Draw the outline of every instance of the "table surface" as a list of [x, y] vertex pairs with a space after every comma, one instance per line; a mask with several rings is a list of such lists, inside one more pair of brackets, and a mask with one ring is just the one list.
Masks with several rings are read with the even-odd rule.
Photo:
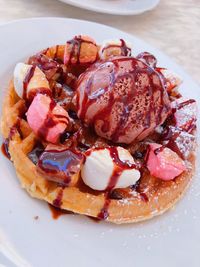
[[161, 0], [158, 6], [153, 10], [137, 16], [118, 16], [98, 13], [85, 10], [71, 6], [55, 0], [0, 0], [0, 23], [7, 22], [16, 19], [47, 16], [66, 17], [89, 20], [109, 25], [135, 35], [141, 38], [147, 42], [160, 49], [171, 57], [187, 71], [194, 79], [200, 83], [200, 0]]

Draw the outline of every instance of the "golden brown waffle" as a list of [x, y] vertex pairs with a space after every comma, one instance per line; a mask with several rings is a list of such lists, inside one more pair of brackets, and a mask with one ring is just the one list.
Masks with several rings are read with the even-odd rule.
[[[44, 200], [65, 210], [71, 211], [75, 213], [89, 215], [87, 216], [97, 217], [104, 207], [108, 216], [106, 220], [115, 223], [128, 223], [142, 221], [163, 213], [170, 208], [181, 198], [190, 182], [193, 175], [195, 162], [195, 154], [191, 155], [188, 161], [189, 168], [181, 175], [172, 181], [163, 181], [153, 177], [146, 173], [142, 177], [140, 181], [140, 191], [129, 189], [124, 189], [113, 199], [107, 199], [107, 193], [94, 191], [84, 185], [80, 177], [76, 186], [63, 188], [56, 183], [45, 179], [37, 172], [35, 164], [29, 159], [28, 155], [34, 148], [38, 141], [37, 137], [33, 133], [24, 117], [26, 110], [25, 100], [19, 98], [15, 92], [13, 82], [11, 81], [4, 99], [1, 123], [1, 130], [4, 138], [9, 138], [9, 152], [17, 174], [23, 188], [33, 197]], [[54, 58], [63, 59], [65, 45], [50, 47], [42, 52], [48, 57], [54, 59]], [[46, 147], [46, 143], [42, 143]]]
[[[10, 138], [9, 146], [9, 150], [17, 175], [22, 185], [32, 197], [44, 200], [54, 205], [56, 201], [60, 201], [62, 209], [68, 210], [77, 213], [96, 217], [105, 205], [105, 193], [97, 193], [83, 187], [81, 182], [74, 187], [67, 187], [63, 189], [55, 183], [47, 180], [38, 174], [36, 167], [27, 155], [34, 147], [38, 139], [31, 130], [27, 122], [22, 117], [25, 111], [25, 104], [23, 100], [18, 98], [13, 87], [13, 82], [11, 82], [4, 100], [3, 109], [3, 114], [1, 122], [1, 128], [4, 138]], [[127, 223], [136, 222], [148, 219], [162, 213], [173, 206], [176, 202], [184, 193], [193, 175], [195, 158], [193, 154], [189, 160], [192, 167], [173, 181], [161, 181], [149, 175], [143, 176], [140, 186], [144, 188], [148, 201], [143, 198], [140, 193], [133, 191], [133, 195], [123, 199], [111, 199], [109, 204], [107, 221], [118, 223]]]

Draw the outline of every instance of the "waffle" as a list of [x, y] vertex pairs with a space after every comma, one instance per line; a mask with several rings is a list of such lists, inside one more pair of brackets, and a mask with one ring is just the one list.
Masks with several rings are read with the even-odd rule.
[[[4, 99], [1, 123], [1, 129], [4, 139], [9, 138], [8, 150], [19, 180], [22, 186], [32, 197], [43, 200], [62, 209], [89, 216], [98, 217], [101, 212], [107, 221], [119, 224], [124, 223], [131, 223], [145, 220], [161, 214], [174, 206], [177, 201], [181, 198], [188, 186], [193, 176], [195, 165], [195, 156], [193, 153], [188, 160], [188, 164], [189, 168], [181, 175], [171, 181], [163, 181], [151, 176], [148, 172], [144, 173], [140, 181], [139, 190], [134, 188], [130, 189], [116, 190], [112, 197], [108, 197], [106, 192], [98, 192], [91, 189], [84, 185], [80, 176], [77, 185], [64, 188], [56, 183], [45, 179], [37, 172], [35, 164], [29, 159], [28, 155], [34, 148], [39, 140], [30, 128], [24, 116], [26, 109], [25, 101], [19, 98], [15, 92], [13, 81], [11, 81]], [[49, 49], [46, 54], [53, 59], [56, 53], [58, 58], [63, 56], [64, 45], [58, 51], [56, 47]], [[43, 146], [46, 147], [47, 143], [43, 142]]]

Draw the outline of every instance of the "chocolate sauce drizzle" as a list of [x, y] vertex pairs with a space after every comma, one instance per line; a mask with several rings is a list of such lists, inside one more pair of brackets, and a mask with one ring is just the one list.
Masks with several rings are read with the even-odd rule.
[[20, 128], [21, 120], [18, 118], [16, 122], [14, 124], [10, 129], [10, 130], [8, 138], [6, 138], [3, 142], [1, 146], [1, 151], [4, 156], [10, 160], [11, 160], [11, 157], [9, 151], [9, 145], [10, 139], [11, 141], [17, 132], [18, 132], [18, 133], [21, 139], [23, 136], [23, 135]]
[[58, 208], [61, 208], [63, 195], [63, 189], [61, 188], [58, 193], [56, 199], [54, 199], [53, 203], [53, 207], [54, 206]]
[[188, 105], [195, 103], [197, 102], [193, 99], [188, 99], [190, 100], [187, 100], [178, 104], [177, 109], [179, 110], [183, 108]]
[[52, 215], [52, 218], [56, 220], [61, 216], [66, 215], [74, 214], [73, 212], [61, 209], [50, 204], [48, 204], [50, 210]]
[[[196, 116], [191, 116], [190, 120], [189, 120], [181, 127], [182, 129], [183, 130], [189, 133], [192, 133], [196, 128], [196, 120], [197, 120]], [[195, 103], [197, 102], [193, 99], [190, 99], [183, 102], [179, 103], [178, 103], [177, 107], [173, 110], [174, 113], [179, 110], [184, 108], [185, 107], [194, 103]], [[176, 121], [175, 117], [174, 119], [173, 117], [174, 121]]]
[[102, 49], [102, 54], [106, 49], [115, 48], [119, 48], [121, 49], [121, 53], [120, 56], [131, 56], [131, 48], [127, 46], [126, 42], [122, 39], [120, 39], [121, 44], [120, 45], [114, 44], [110, 44]]
[[10, 160], [11, 158], [8, 147], [9, 147], [9, 139], [7, 139], [9, 138], [5, 139], [1, 146], [1, 151], [4, 156], [8, 159]]
[[48, 134], [50, 129], [57, 125], [58, 123], [62, 123], [66, 125], [67, 127], [68, 122], [68, 118], [66, 116], [57, 114], [52, 114], [53, 110], [56, 106], [56, 103], [52, 98], [51, 101], [49, 105], [49, 111], [46, 117], [46, 118], [41, 126], [38, 130], [37, 134], [40, 138], [45, 139], [47, 138]]
[[114, 165], [114, 169], [112, 174], [109, 180], [108, 187], [107, 185], [105, 196], [105, 202], [103, 207], [100, 212], [97, 216], [98, 219], [104, 220], [108, 218], [109, 214], [108, 210], [111, 200], [109, 196], [116, 185], [118, 181], [119, 178], [123, 172], [124, 171], [130, 169], [138, 169], [137, 165], [127, 162], [120, 160], [118, 152], [117, 147], [109, 147], [108, 150], [109, 148], [110, 155], [113, 161]]
[[23, 84], [23, 99], [25, 99], [26, 101], [27, 97], [27, 91], [28, 85], [30, 81], [34, 74], [36, 66], [31, 66], [27, 74], [24, 79]]
[[142, 61], [151, 67], [155, 69], [157, 64], [157, 60], [154, 55], [148, 52], [143, 52], [139, 54], [138, 55], [136, 58]]
[[[96, 45], [92, 41], [83, 39], [82, 38], [81, 36], [76, 36], [71, 40], [67, 41], [67, 45], [68, 43], [71, 47], [70, 46], [70, 51], [69, 55], [67, 59], [65, 59], [65, 63], [76, 64], [80, 64], [80, 60], [81, 50], [82, 43], [86, 43]], [[74, 62], [72, 60], [73, 58]]]

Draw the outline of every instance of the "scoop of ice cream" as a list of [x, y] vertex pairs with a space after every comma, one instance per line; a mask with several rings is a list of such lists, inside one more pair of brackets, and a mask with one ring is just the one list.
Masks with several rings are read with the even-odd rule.
[[180, 175], [184, 170], [185, 172], [186, 168], [184, 162], [175, 152], [168, 148], [163, 147], [158, 144], [154, 143], [149, 145], [149, 148], [147, 162], [147, 167], [152, 175], [163, 180], [171, 180]]
[[34, 98], [28, 110], [27, 115], [27, 120], [29, 124], [29, 125], [36, 135], [37, 135], [41, 138], [49, 142], [54, 143], [58, 142], [60, 136], [64, 131], [68, 125], [69, 123], [69, 117], [67, 111], [65, 111], [62, 107], [57, 104], [49, 97], [45, 95], [39, 94]]
[[84, 164], [81, 170], [82, 178], [85, 184], [95, 190], [110, 190], [116, 188], [125, 188], [131, 185], [134, 185], [140, 177], [140, 172], [136, 169], [134, 164], [134, 160], [129, 151], [121, 147], [107, 147], [109, 148], [94, 149], [86, 151], [86, 159]]
[[48, 80], [46, 78], [45, 74], [37, 67], [30, 65], [22, 63], [18, 63], [15, 68], [14, 73], [14, 84], [15, 90], [19, 97], [28, 100], [32, 100], [35, 95], [40, 92], [45, 93], [50, 95], [51, 93], [51, 89], [50, 89]]
[[77, 83], [76, 93], [77, 111], [78, 117], [83, 120], [85, 124], [93, 126], [98, 135], [118, 143], [125, 143], [129, 144], [135, 140], [142, 140], [152, 132], [154, 128], [163, 123], [168, 116], [171, 110], [170, 101], [163, 83], [163, 80], [159, 73], [143, 62], [135, 58], [120, 57], [101, 62], [96, 63], [80, 76]]

